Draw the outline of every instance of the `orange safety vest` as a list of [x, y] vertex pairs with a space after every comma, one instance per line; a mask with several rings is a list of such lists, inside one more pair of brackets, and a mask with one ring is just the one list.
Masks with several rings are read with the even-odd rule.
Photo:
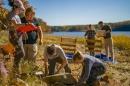
[[28, 25], [22, 26], [17, 29], [18, 32], [28, 32], [36, 30], [38, 30], [38, 27], [30, 24], [31, 25]]
[[3, 53], [9, 54], [13, 54], [15, 51], [15, 47], [10, 43], [6, 43], [8, 44], [0, 45], [0, 48], [5, 52]]

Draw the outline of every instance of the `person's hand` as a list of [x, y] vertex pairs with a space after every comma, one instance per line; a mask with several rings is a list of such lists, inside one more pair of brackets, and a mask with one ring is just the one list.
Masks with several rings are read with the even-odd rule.
[[45, 70], [45, 76], [48, 76], [49, 75], [47, 70]]
[[59, 72], [60, 71], [56, 71], [55, 74], [58, 74]]
[[39, 42], [39, 45], [42, 45], [43, 43], [43, 41], [41, 39]]
[[103, 37], [107, 36], [106, 35], [106, 31], [105, 30], [101, 30], [103, 31]]
[[79, 81], [74, 85], [77, 86], [84, 86], [86, 82]]
[[97, 33], [96, 36], [98, 39], [100, 37]]
[[80, 83], [78, 83], [74, 86], [82, 86], [82, 84]]

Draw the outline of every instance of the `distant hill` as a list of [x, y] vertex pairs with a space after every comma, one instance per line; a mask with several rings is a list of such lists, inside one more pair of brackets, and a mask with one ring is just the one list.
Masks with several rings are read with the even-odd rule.
[[[86, 27], [85, 29], [86, 25], [69, 25], [67, 26], [51, 26], [51, 30], [52, 32], [56, 31], [57, 32], [64, 31], [68, 32], [79, 31], [86, 31]], [[113, 23], [105, 23], [111, 26], [114, 32], [115, 31], [130, 31], [130, 20], [128, 21], [119, 22]], [[98, 25], [94, 25], [96, 29], [98, 29]]]
[[113, 31], [130, 31], [130, 25], [123, 25], [113, 28]]
[[122, 22], [112, 23], [110, 23], [111, 27], [112, 25], [113, 31], [130, 31], [130, 21], [126, 21]]

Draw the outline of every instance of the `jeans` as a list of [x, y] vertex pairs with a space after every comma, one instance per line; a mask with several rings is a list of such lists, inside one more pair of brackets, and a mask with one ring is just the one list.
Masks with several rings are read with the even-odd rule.
[[103, 75], [106, 71], [106, 69], [104, 65], [100, 65], [96, 66], [93, 66], [91, 70], [89, 78], [86, 82], [88, 86], [94, 86], [94, 83], [97, 79], [98, 81], [98, 76], [99, 76]]

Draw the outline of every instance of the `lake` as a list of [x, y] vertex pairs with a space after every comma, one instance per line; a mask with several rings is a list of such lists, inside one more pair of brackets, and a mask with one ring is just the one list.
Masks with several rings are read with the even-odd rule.
[[[70, 36], [83, 37], [85, 33], [86, 32], [53, 32], [52, 35], [59, 36]], [[113, 37], [114, 36], [119, 35], [123, 35], [130, 36], [130, 31], [127, 32], [116, 31], [112, 32]]]

